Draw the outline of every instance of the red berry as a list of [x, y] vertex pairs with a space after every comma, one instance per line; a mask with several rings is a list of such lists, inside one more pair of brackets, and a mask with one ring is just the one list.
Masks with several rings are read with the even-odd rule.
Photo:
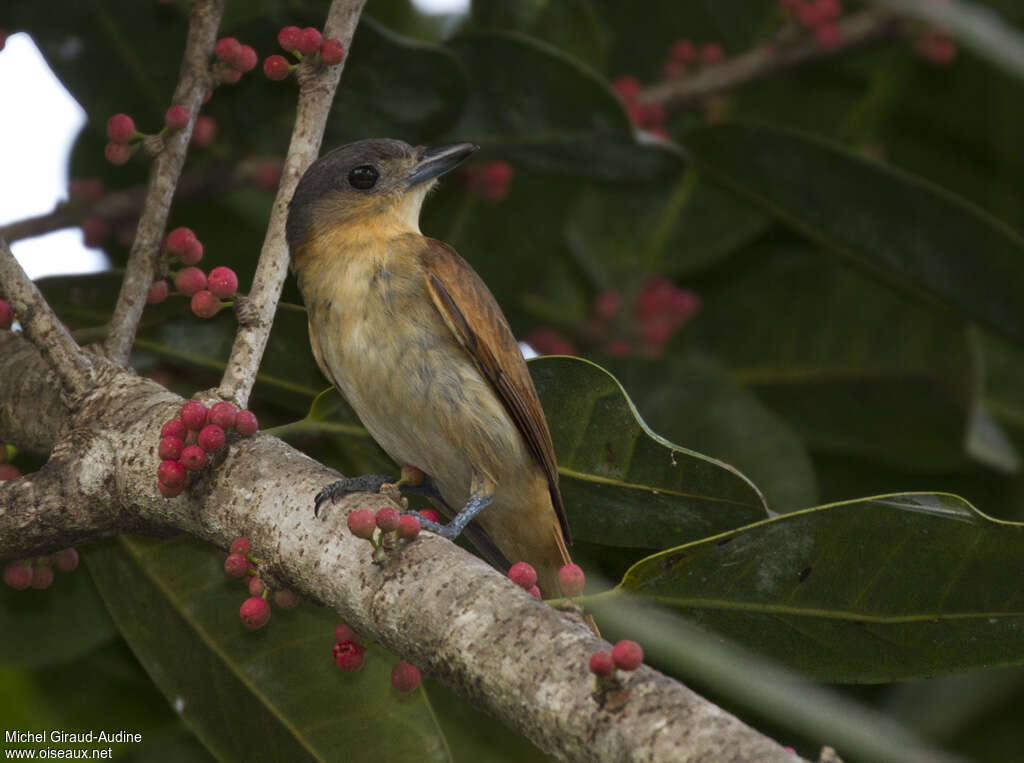
[[271, 612], [269, 603], [261, 597], [254, 596], [245, 600], [241, 606], [239, 613], [242, 624], [247, 628], [255, 630], [264, 626], [270, 618]]
[[37, 565], [33, 570], [31, 582], [32, 588], [39, 589], [47, 589], [52, 583], [55, 576], [53, 569], [47, 565]]
[[559, 569], [558, 574], [559, 585], [564, 596], [571, 597], [579, 596], [583, 592], [585, 581], [585, 576], [583, 571], [577, 564], [567, 564]]
[[253, 167], [251, 176], [253, 185], [259, 190], [268, 191], [275, 191], [280, 184], [281, 177], [283, 172], [283, 163], [279, 160], [270, 159], [257, 162]]
[[183, 265], [195, 265], [202, 259], [204, 252], [204, 248], [202, 243], [197, 238], [193, 237], [179, 257]]
[[416, 689], [419, 685], [421, 681], [421, 675], [418, 668], [404, 661], [399, 661], [394, 667], [391, 673], [391, 682], [395, 689], [402, 693], [407, 693]]
[[7, 301], [0, 298], [0, 328], [8, 328], [12, 323], [14, 319], [13, 311]]
[[530, 333], [526, 338], [526, 342], [538, 353], [542, 355], [577, 355], [578, 351], [572, 343], [558, 332], [549, 328], [539, 328]]
[[214, 404], [209, 410], [208, 418], [210, 423], [218, 426], [227, 431], [234, 428], [237, 412], [236, 408], [232, 403], [222, 401]]
[[133, 153], [132, 147], [126, 144], [122, 144], [113, 142], [108, 142], [105, 147], [105, 158], [112, 164], [119, 166], [125, 164], [131, 157]]
[[843, 9], [841, 0], [817, 0], [817, 5], [822, 19], [826, 21], [833, 21], [842, 15]]
[[697, 59], [697, 47], [693, 42], [687, 39], [678, 39], [671, 44], [669, 51], [669, 57], [674, 61], [684, 64], [689, 64], [694, 63]]
[[233, 68], [222, 68], [218, 75], [221, 84], [236, 84], [242, 78], [242, 72]]
[[224, 266], [219, 266], [210, 271], [207, 281], [209, 291], [217, 297], [221, 299], [227, 299], [233, 296], [237, 292], [238, 286], [238, 277], [232, 269]]
[[213, 117], [206, 115], [199, 115], [196, 120], [190, 141], [199, 147], [206, 147], [213, 143], [216, 137], [217, 129], [217, 122]]
[[167, 128], [172, 131], [176, 131], [184, 129], [188, 125], [189, 119], [189, 112], [185, 107], [178, 105], [172, 105], [165, 113], [165, 124]]
[[296, 26], [285, 26], [278, 33], [277, 39], [281, 47], [285, 50], [289, 52], [297, 50], [301, 36], [301, 30]]
[[232, 63], [233, 67], [239, 72], [244, 73], [251, 71], [258, 64], [258, 57], [254, 49], [248, 45], [242, 45], [238, 53], [235, 57]]
[[615, 316], [619, 312], [622, 300], [619, 292], [613, 289], [604, 291], [598, 294], [595, 300], [595, 311], [596, 315], [603, 319], [609, 319]]
[[360, 640], [357, 633], [348, 625], [344, 623], [339, 623], [335, 630], [334, 634], [335, 642], [339, 642], [350, 641], [358, 643]]
[[510, 580], [525, 590], [528, 590], [537, 583], [537, 574], [534, 568], [529, 563], [521, 561], [513, 564], [507, 573]]
[[197, 443], [202, 449], [208, 453], [216, 452], [223, 448], [225, 444], [225, 433], [222, 428], [214, 424], [209, 424], [201, 429], [198, 435]]
[[208, 420], [208, 409], [204, 404], [198, 401], [192, 400], [183, 404], [179, 415], [182, 422], [188, 429], [197, 431], [203, 428], [206, 424]]
[[826, 21], [817, 25], [814, 30], [814, 35], [816, 40], [821, 47], [830, 50], [838, 48], [842, 43], [842, 37], [839, 27], [834, 23], [830, 21]]
[[80, 224], [83, 234], [83, 242], [86, 247], [91, 248], [98, 247], [105, 240], [109, 237], [111, 229], [109, 224], [105, 219], [97, 217], [93, 217], [82, 220]]
[[542, 595], [537, 585], [534, 585], [529, 588], [527, 592], [536, 599], [540, 600], [542, 599]]
[[404, 514], [399, 517], [399, 524], [397, 530], [397, 536], [402, 539], [407, 540], [414, 540], [419, 534], [421, 530], [420, 521], [415, 516]]
[[21, 474], [20, 470], [14, 464], [0, 464], [0, 482], [5, 481], [19, 477]]
[[621, 75], [612, 80], [612, 86], [622, 100], [627, 104], [633, 102], [639, 94], [641, 88], [641, 84], [637, 78], [630, 75]]
[[420, 514], [423, 519], [435, 522], [436, 523], [440, 521], [440, 516], [436, 510], [430, 509], [424, 509], [419, 511]]
[[597, 676], [607, 676], [612, 674], [616, 668], [611, 654], [606, 651], [598, 651], [591, 656], [589, 662], [589, 670]]
[[79, 563], [79, 555], [76, 549], [72, 547], [58, 551], [55, 555], [54, 564], [59, 571], [67, 573], [76, 569]]
[[644, 341], [648, 348], [656, 350], [661, 350], [671, 337], [675, 330], [673, 323], [664, 316], [653, 316], [643, 321], [642, 332]]
[[248, 589], [251, 596], [258, 596], [261, 598], [266, 588], [262, 580], [259, 576], [254, 576], [249, 578]]
[[368, 540], [372, 539], [376, 526], [376, 519], [373, 513], [367, 509], [359, 509], [350, 513], [347, 518], [347, 524], [350, 531], [356, 537]]
[[197, 240], [197, 236], [191, 228], [185, 227], [178, 227], [168, 233], [165, 244], [166, 251], [175, 256], [180, 256], [186, 252], [192, 243]]
[[69, 195], [72, 199], [80, 199], [84, 201], [95, 201], [102, 197], [104, 193], [104, 184], [102, 180], [97, 178], [87, 178], [71, 180], [68, 187]]
[[271, 80], [276, 81], [282, 80], [289, 76], [291, 70], [291, 66], [287, 60], [283, 56], [274, 54], [266, 58], [263, 65], [263, 69], [266, 77]]
[[241, 537], [233, 541], [229, 548], [229, 553], [236, 553], [246, 555], [251, 552], [251, 545], [247, 538]]
[[637, 642], [630, 640], [624, 640], [618, 642], [613, 648], [611, 654], [613, 660], [616, 666], [620, 669], [628, 671], [635, 670], [643, 661], [643, 650]]
[[354, 672], [358, 670], [363, 666], [365, 659], [365, 648], [361, 645], [353, 641], [343, 641], [335, 643], [332, 652], [337, 665], [343, 672]]
[[185, 296], [191, 297], [200, 291], [206, 289], [207, 285], [207, 278], [205, 273], [200, 269], [193, 266], [189, 266], [184, 268], [177, 273], [174, 280], [175, 286], [178, 291]]
[[279, 589], [273, 593], [274, 602], [280, 607], [286, 609], [291, 609], [297, 606], [300, 600], [298, 594], [288, 589]]
[[31, 565], [24, 561], [11, 561], [5, 567], [3, 573], [3, 580], [6, 585], [17, 590], [23, 590], [27, 588], [31, 585], [33, 576], [33, 569]]
[[705, 66], [713, 66], [722, 62], [725, 58], [725, 52], [722, 46], [716, 42], [710, 42], [704, 44], [701, 48], [700, 53], [701, 63]]
[[338, 64], [343, 60], [345, 53], [345, 49], [342, 43], [336, 39], [325, 39], [320, 48], [320, 56], [322, 61], [328, 65], [334, 65]]
[[197, 445], [188, 445], [183, 450], [180, 458], [180, 462], [183, 467], [190, 471], [198, 471], [204, 468], [207, 463], [207, 454], [205, 450]]
[[183, 492], [184, 484], [175, 486], [169, 486], [162, 482], [158, 482], [158, 489], [165, 498], [169, 499], [175, 497]]
[[157, 304], [163, 302], [167, 297], [169, 293], [169, 284], [164, 278], [153, 283], [148, 291], [146, 300], [147, 304]]
[[230, 577], [240, 579], [248, 575], [249, 569], [249, 563], [246, 557], [240, 553], [231, 553], [226, 558], [223, 565], [225, 573]]
[[235, 429], [240, 434], [247, 437], [256, 433], [259, 430], [257, 417], [250, 410], [240, 410], [236, 416]]
[[184, 443], [182, 439], [168, 436], [161, 439], [158, 448], [158, 456], [163, 460], [178, 460], [184, 447]]
[[422, 485], [426, 479], [426, 475], [422, 470], [417, 467], [409, 465], [405, 465], [401, 467], [401, 478], [404, 484], [416, 486]]
[[383, 532], [391, 532], [398, 528], [400, 521], [400, 517], [396, 509], [389, 507], [384, 507], [377, 511], [375, 518], [376, 526]]
[[241, 44], [236, 38], [230, 37], [219, 38], [215, 45], [214, 54], [218, 59], [232, 66], [233, 62], [240, 52], [241, 48]]
[[302, 29], [298, 38], [296, 50], [305, 56], [315, 55], [320, 49], [322, 42], [322, 35], [318, 30], [312, 27], [307, 27]]
[[186, 436], [188, 430], [180, 418], [175, 418], [166, 422], [161, 429], [161, 438], [170, 436], [179, 438], [183, 440]]
[[187, 474], [185, 468], [179, 461], [169, 459], [161, 461], [157, 474], [159, 482], [171, 488], [183, 486], [187, 478]]
[[209, 291], [204, 289], [194, 294], [191, 299], [190, 306], [191, 311], [198, 317], [206, 319], [213, 317], [219, 312], [221, 305], [220, 300]]
[[136, 130], [134, 122], [132, 118], [126, 114], [120, 113], [112, 116], [108, 119], [107, 126], [107, 136], [113, 143], [123, 144], [127, 143], [135, 137]]

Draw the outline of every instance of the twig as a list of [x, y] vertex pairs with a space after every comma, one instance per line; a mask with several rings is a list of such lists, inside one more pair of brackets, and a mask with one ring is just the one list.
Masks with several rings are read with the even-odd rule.
[[[289, 257], [285, 236], [288, 205], [300, 178], [319, 153], [327, 120], [344, 64], [334, 66], [315, 66], [304, 62], [298, 69], [300, 91], [295, 122], [281, 180], [273, 206], [253, 283], [218, 393], [224, 400], [230, 400], [243, 407], [247, 404], [270, 332], [279, 297], [288, 271]], [[324, 37], [338, 39], [348, 49], [366, 0], [332, 0], [324, 30]]]
[[145, 303], [145, 298], [153, 280], [159, 254], [159, 244], [166, 225], [176, 186], [183, 167], [194, 122], [210, 84], [209, 66], [224, 5], [224, 0], [194, 0], [179, 81], [172, 102], [189, 110], [190, 120], [185, 129], [169, 133], [165, 138], [165, 147], [153, 162], [143, 210], [129, 257], [125, 275], [111, 321], [111, 331], [105, 344], [105, 351], [112, 360], [123, 365], [127, 362]]
[[84, 392], [92, 384], [93, 368], [91, 361], [65, 329], [38, 289], [18, 263], [5, 240], [0, 237], [0, 291], [11, 306], [27, 337], [38, 349], [60, 380], [65, 390], [74, 395]]
[[637, 97], [640, 104], [660, 103], [668, 106], [679, 107], [689, 105], [792, 68], [819, 60], [830, 58], [856, 47], [894, 36], [900, 28], [900, 19], [891, 13], [878, 10], [868, 10], [847, 16], [838, 23], [840, 42], [836, 47], [825, 48], [812, 38], [793, 41], [782, 40], [759, 46], [743, 54], [715, 66], [706, 68], [692, 75], [665, 80], [643, 90]]

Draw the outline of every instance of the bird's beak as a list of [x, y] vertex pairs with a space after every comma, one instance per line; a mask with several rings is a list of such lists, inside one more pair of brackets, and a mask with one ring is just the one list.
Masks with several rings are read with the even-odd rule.
[[463, 142], [425, 149], [420, 158], [407, 179], [407, 189], [437, 177], [451, 170], [475, 152], [480, 147], [472, 143]]

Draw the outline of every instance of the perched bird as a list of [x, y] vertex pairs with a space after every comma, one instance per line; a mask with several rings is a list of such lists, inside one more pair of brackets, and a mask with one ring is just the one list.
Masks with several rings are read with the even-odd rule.
[[[453, 540], [475, 518], [505, 558], [499, 562], [528, 561], [538, 572], [538, 585], [545, 596], [558, 596], [557, 570], [571, 560], [566, 545], [569, 535], [559, 491], [557, 465], [548, 426], [520, 349], [496, 301], [476, 272], [450, 246], [421, 234], [418, 221], [423, 200], [440, 175], [453, 169], [478, 148], [462, 142], [435, 148], [414, 147], [399, 140], [373, 139], [347, 144], [317, 159], [302, 177], [290, 205], [286, 231], [293, 266], [308, 313], [311, 345], [318, 365], [346, 399], [374, 439], [398, 465], [417, 467], [428, 476], [428, 485], [455, 515], [447, 526], [424, 520], [426, 528]], [[372, 475], [333, 482], [317, 496], [316, 504], [354, 490], [378, 490], [387, 477]], [[486, 554], [488, 542], [470, 536]]]

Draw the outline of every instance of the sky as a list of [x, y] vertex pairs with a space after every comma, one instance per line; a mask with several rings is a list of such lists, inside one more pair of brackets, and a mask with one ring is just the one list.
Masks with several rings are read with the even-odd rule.
[[[0, 99], [6, 118], [0, 121], [0, 225], [52, 211], [58, 201], [67, 199], [68, 165], [72, 144], [86, 122], [86, 114], [50, 70], [42, 56], [27, 33], [10, 35], [0, 55]], [[32, 279], [47, 275], [92, 272], [104, 269], [108, 261], [102, 250], [85, 248], [80, 231], [76, 227], [12, 244], [12, 251]], [[469, 0], [413, 0], [423, 11], [434, 13], [460, 13], [468, 10]]]

